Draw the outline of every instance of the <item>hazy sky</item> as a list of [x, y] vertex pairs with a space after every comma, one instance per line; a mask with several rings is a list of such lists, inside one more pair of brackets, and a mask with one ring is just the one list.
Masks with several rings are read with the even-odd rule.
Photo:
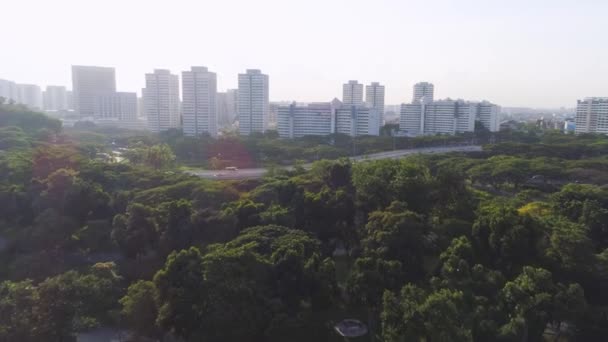
[[2, 43], [0, 47], [0, 77], [24, 83], [71, 85], [70, 65], [74, 64], [111, 66], [116, 67], [118, 90], [139, 92], [144, 85], [144, 74], [156, 68], [167, 68], [176, 74], [194, 65], [207, 66], [218, 75], [218, 90], [236, 87], [237, 74], [248, 68], [258, 68], [270, 75], [270, 100], [322, 101], [341, 96], [341, 84], [352, 78], [364, 83], [378, 81], [387, 86], [386, 103], [393, 104], [410, 101], [412, 85], [419, 80], [435, 83], [436, 96], [477, 100], [486, 99], [504, 106], [573, 107], [577, 98], [589, 96], [608, 96], [608, 0], [602, 0], [290, 0], [52, 0], [4, 0], [1, 6]]

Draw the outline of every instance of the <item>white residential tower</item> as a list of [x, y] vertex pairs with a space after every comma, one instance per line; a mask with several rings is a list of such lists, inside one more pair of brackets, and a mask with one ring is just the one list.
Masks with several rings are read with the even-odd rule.
[[198, 67], [191, 67], [191, 70], [182, 72], [182, 126], [184, 134], [190, 136], [199, 136], [202, 134], [207, 133], [213, 136], [217, 136], [217, 114], [216, 107], [217, 83], [216, 74], [209, 71], [207, 67], [200, 66]]
[[153, 132], [159, 132], [167, 130], [171, 128], [176, 128], [180, 126], [180, 109], [179, 86], [179, 80], [177, 75], [171, 74], [169, 70], [157, 69], [152, 73], [145, 74], [146, 82], [146, 86], [142, 91], [143, 112], [147, 119], [148, 129]]
[[357, 80], [350, 80], [349, 82], [343, 85], [343, 92], [342, 101], [343, 105], [348, 105], [361, 106], [363, 103], [363, 84], [359, 84]]
[[238, 74], [238, 105], [239, 131], [241, 135], [249, 135], [255, 132], [265, 132], [268, 124], [269, 100], [269, 80], [268, 75], [262, 74], [260, 70], [254, 69], [248, 69], [245, 74]]

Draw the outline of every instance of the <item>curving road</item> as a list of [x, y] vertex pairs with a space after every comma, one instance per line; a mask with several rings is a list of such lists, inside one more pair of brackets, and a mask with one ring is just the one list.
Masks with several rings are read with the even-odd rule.
[[[476, 152], [482, 150], [481, 146], [474, 145], [470, 146], [438, 147], [431, 147], [410, 149], [382, 152], [366, 155], [350, 157], [353, 162], [362, 161], [384, 159], [396, 159], [415, 154], [430, 154], [456, 152]], [[225, 180], [248, 179], [254, 179], [263, 177], [267, 173], [267, 168], [253, 168], [249, 169], [239, 169], [235, 171], [223, 170], [191, 170], [185, 172], [206, 179]], [[302, 166], [308, 170], [312, 164], [306, 164]], [[285, 169], [291, 169], [293, 166], [286, 166]]]

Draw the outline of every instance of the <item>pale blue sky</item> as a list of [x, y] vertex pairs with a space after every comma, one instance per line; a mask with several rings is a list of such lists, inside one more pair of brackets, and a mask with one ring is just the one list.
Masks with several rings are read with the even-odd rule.
[[118, 89], [124, 91], [139, 91], [144, 84], [144, 74], [155, 68], [170, 68], [175, 74], [194, 65], [203, 65], [218, 73], [218, 90], [236, 87], [237, 74], [247, 68], [258, 68], [270, 75], [270, 100], [322, 101], [341, 96], [341, 84], [352, 78], [364, 83], [378, 81], [387, 86], [387, 103], [395, 104], [411, 100], [411, 86], [418, 81], [429, 81], [435, 84], [437, 96], [477, 100], [486, 99], [504, 106], [573, 107], [577, 98], [608, 95], [608, 0], [365, 0], [169, 0], [7, 0], [2, 3], [2, 45], [0, 49], [0, 77], [23, 83], [71, 85], [70, 64], [116, 66]]

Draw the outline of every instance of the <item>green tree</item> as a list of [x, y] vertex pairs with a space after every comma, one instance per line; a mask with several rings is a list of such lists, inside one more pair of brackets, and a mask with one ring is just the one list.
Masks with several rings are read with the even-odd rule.
[[168, 255], [171, 251], [186, 248], [193, 244], [196, 238], [191, 218], [193, 211], [191, 203], [184, 199], [168, 202], [164, 206], [159, 212], [159, 217], [157, 221], [162, 222], [159, 227], [160, 235], [159, 240], [160, 248]]
[[0, 284], [0, 321], [0, 341], [16, 341], [33, 342], [37, 340], [36, 332], [38, 330], [36, 314], [33, 309], [38, 299], [38, 295], [35, 287], [31, 281], [13, 282], [9, 281], [5, 281]]
[[175, 156], [169, 146], [165, 144], [155, 145], [149, 148], [146, 154], [146, 163], [153, 168], [158, 170], [172, 166], [175, 160]]
[[548, 270], [526, 266], [520, 275], [512, 281], [507, 283], [501, 292], [501, 299], [506, 310], [511, 313], [509, 320], [501, 329], [501, 335], [506, 338], [527, 341], [540, 341], [548, 323], [555, 321], [560, 323], [567, 320], [573, 323], [586, 305], [582, 288], [576, 284], [566, 286], [553, 283], [552, 275]]
[[158, 311], [155, 299], [157, 295], [156, 288], [153, 282], [149, 281], [140, 280], [130, 285], [125, 296], [120, 299], [120, 303], [122, 306], [122, 314], [127, 322], [130, 329], [141, 336], [155, 337], [159, 334], [156, 324], [156, 320], [158, 315]]
[[473, 237], [485, 262], [508, 273], [517, 272], [519, 267], [539, 259], [537, 245], [543, 233], [541, 225], [531, 216], [526, 214], [520, 215], [514, 207], [507, 203], [491, 202], [479, 207], [477, 218], [473, 226]]
[[386, 291], [383, 298], [382, 327], [382, 335], [385, 341], [390, 342], [413, 341], [472, 341], [471, 329], [468, 323], [467, 313], [461, 311], [464, 305], [462, 292], [446, 289], [442, 289], [429, 294], [414, 285], [409, 284], [404, 286], [398, 296], [391, 292]]
[[158, 241], [158, 236], [157, 225], [154, 219], [153, 210], [146, 206], [135, 203], [129, 206], [126, 214], [120, 214], [115, 216], [113, 222], [112, 238], [122, 250], [124, 254], [130, 257], [135, 257], [144, 253], [148, 250], [156, 246]]
[[206, 290], [204, 272], [202, 265], [203, 258], [198, 248], [192, 247], [191, 248], [170, 254], [164, 267], [154, 276], [154, 283], [158, 292], [158, 306], [159, 304], [157, 323], [160, 327], [168, 331], [172, 331], [179, 336], [184, 338], [188, 341], [196, 336], [201, 328], [201, 323], [207, 321], [204, 314]]
[[420, 215], [408, 210], [406, 204], [401, 202], [394, 202], [384, 211], [380, 211], [372, 212], [369, 216], [368, 222], [363, 231], [363, 236], [361, 242], [365, 254], [377, 258], [388, 260], [396, 260], [401, 263], [408, 279], [414, 281], [421, 279], [424, 275], [423, 263], [426, 241], [425, 237], [428, 232], [428, 228]]
[[387, 261], [382, 259], [364, 258], [358, 258], [355, 262], [347, 280], [346, 289], [351, 301], [356, 304], [364, 305], [372, 309], [377, 309], [380, 305], [382, 299], [382, 295], [385, 289], [393, 290], [398, 289], [399, 285], [402, 284], [404, 276], [400, 261]]
[[421, 213], [430, 211], [431, 207], [430, 197], [426, 195], [432, 189], [432, 179], [429, 168], [420, 160], [413, 158], [398, 160], [381, 160], [356, 164], [353, 170], [353, 183], [356, 189], [358, 206], [366, 212], [377, 210], [385, 208], [394, 200], [405, 202], [410, 210]]

